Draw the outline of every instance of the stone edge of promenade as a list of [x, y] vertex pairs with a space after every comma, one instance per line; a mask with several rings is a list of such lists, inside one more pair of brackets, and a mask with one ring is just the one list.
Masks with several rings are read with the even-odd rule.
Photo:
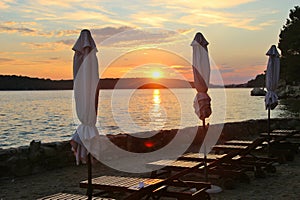
[[[23, 146], [16, 148], [0, 149], [0, 177], [14, 177], [40, 173], [49, 170], [75, 165], [75, 158], [71, 150], [71, 147], [69, 141], [47, 143], [43, 143], [39, 141], [32, 141], [29, 146]], [[144, 142], [150, 139], [148, 138], [138, 138], [128, 134], [111, 135], [109, 139], [121, 148], [133, 152], [145, 152], [154, 151], [162, 147], [172, 140], [176, 134], [185, 134], [184, 138], [189, 129], [195, 130], [195, 127], [189, 127], [182, 131], [178, 132], [178, 129], [168, 130], [163, 130], [156, 133], [151, 139], [156, 145], [152, 147], [145, 147]], [[267, 120], [248, 120], [248, 121], [225, 123], [219, 141], [220, 142], [231, 139], [250, 139], [267, 130]], [[294, 118], [290, 119], [271, 119], [271, 129], [296, 129], [300, 130], [300, 118]], [[202, 127], [198, 127], [197, 135], [194, 139], [194, 141], [186, 151], [197, 151], [200, 145], [198, 141], [203, 141]], [[223, 125], [211, 125], [212, 128]]]

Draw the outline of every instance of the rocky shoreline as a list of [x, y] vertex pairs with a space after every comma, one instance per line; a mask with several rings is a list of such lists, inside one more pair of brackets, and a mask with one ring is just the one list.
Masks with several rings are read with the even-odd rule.
[[284, 85], [286, 86], [282, 87], [278, 90], [278, 94], [279, 98], [283, 99], [287, 98], [300, 99], [300, 86], [298, 85]]
[[[35, 174], [51, 170], [75, 165], [75, 158], [71, 150], [71, 147], [69, 141], [56, 142], [50, 143], [43, 143], [39, 141], [32, 141], [29, 146], [24, 146], [16, 148], [0, 149], [0, 178], [7, 177], [17, 177]], [[187, 150], [188, 151], [196, 151], [200, 145], [199, 141], [203, 141], [202, 127], [189, 127], [178, 131], [178, 129], [168, 130], [162, 130], [150, 138], [154, 141], [156, 145], [150, 148], [143, 145], [149, 138], [134, 137], [134, 134], [131, 135], [127, 134], [109, 135], [109, 139], [121, 148], [128, 151], [135, 152], [145, 152], [154, 151], [162, 147], [172, 140], [176, 134], [185, 134], [181, 136], [186, 138], [189, 131], [189, 129], [198, 130], [195, 139]], [[267, 120], [248, 120], [248, 121], [225, 123], [220, 137], [219, 142], [232, 139], [249, 139], [258, 136], [259, 133], [266, 132], [267, 128]], [[271, 129], [296, 129], [300, 130], [300, 118], [293, 118], [289, 119], [271, 119]], [[219, 123], [218, 125], [211, 125], [211, 128], [216, 128], [224, 125]], [[148, 134], [147, 133], [138, 133], [141, 134]]]

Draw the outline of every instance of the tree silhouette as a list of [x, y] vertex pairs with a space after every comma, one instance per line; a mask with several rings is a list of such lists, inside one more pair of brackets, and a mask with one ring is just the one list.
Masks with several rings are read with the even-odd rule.
[[281, 58], [280, 62], [281, 66], [280, 73], [280, 77], [285, 80], [287, 84], [295, 85], [300, 83], [299, 79], [300, 69], [300, 7], [295, 5], [294, 9], [291, 9], [286, 23], [283, 27], [279, 36], [279, 42], [278, 46], [281, 51]]

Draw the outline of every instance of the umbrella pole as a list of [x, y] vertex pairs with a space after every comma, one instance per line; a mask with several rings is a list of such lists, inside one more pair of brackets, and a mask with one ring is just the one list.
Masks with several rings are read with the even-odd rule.
[[[207, 159], [206, 150], [206, 146], [204, 143], [204, 170], [205, 182], [208, 182], [208, 178], [207, 167]], [[203, 124], [203, 134], [206, 134], [205, 119], [202, 120]]]
[[267, 126], [268, 131], [267, 129], [268, 133], [267, 139], [268, 149], [268, 155], [270, 155], [270, 139], [271, 141], [270, 134], [271, 131], [270, 128], [271, 130], [270, 125], [270, 108], [268, 105], [268, 117], [267, 124], [268, 128]]
[[268, 107], [268, 142], [270, 142], [270, 107]]
[[92, 166], [91, 159], [91, 155], [92, 154], [88, 153], [88, 163], [87, 161], [88, 169], [88, 186], [87, 190], [88, 200], [92, 200], [92, 195], [93, 191], [92, 184]]

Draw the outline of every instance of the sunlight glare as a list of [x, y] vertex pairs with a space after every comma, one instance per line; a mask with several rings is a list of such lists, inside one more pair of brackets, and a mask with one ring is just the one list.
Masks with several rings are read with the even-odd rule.
[[152, 73], [152, 77], [155, 78], [160, 78], [161, 77], [161, 73], [157, 71], [155, 71]]

